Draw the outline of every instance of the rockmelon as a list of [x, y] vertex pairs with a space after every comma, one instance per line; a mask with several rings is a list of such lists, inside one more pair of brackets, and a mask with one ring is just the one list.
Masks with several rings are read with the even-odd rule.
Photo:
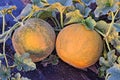
[[21, 55], [25, 53], [29, 53], [30, 54], [30, 58], [31, 58], [33, 62], [37, 62], [42, 60], [51, 54], [54, 48], [55, 42], [55, 34], [54, 30], [50, 24], [49, 24], [45, 21], [41, 19], [36, 18], [33, 18], [26, 20], [24, 25], [23, 25], [16, 29], [14, 33], [13, 32], [12, 40], [13, 46], [17, 54], [21, 54]]
[[96, 63], [98, 60], [102, 52], [103, 48], [103, 41], [100, 35], [94, 30], [90, 30], [86, 29], [84, 25], [77, 23], [76, 24], [72, 24], [67, 26], [61, 30], [57, 37], [56, 44], [56, 50], [58, 55], [62, 60], [70, 65], [72, 65], [74, 67], [79, 68], [81, 69], [86, 68]]

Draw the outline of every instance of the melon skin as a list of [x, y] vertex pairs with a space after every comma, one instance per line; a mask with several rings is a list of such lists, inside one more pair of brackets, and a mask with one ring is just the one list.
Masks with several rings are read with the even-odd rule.
[[55, 40], [55, 36], [56, 38], [54, 30], [50, 24], [45, 21], [41, 19], [36, 18], [32, 18], [27, 20], [26, 20], [24, 25], [23, 25], [16, 29], [14, 33], [13, 32], [12, 40], [13, 46], [16, 52], [16, 53], [21, 55], [25, 53], [29, 53], [31, 58], [33, 62], [37, 62], [42, 60], [49, 56], [52, 52], [54, 50]]
[[65, 62], [74, 67], [82, 69], [86, 68], [96, 63], [98, 60], [102, 52], [103, 48], [103, 41], [100, 35], [94, 30], [87, 30], [84, 25], [80, 24], [72, 24], [70, 25], [69, 25], [62, 29], [59, 33], [56, 40], [56, 50], [59, 57]]

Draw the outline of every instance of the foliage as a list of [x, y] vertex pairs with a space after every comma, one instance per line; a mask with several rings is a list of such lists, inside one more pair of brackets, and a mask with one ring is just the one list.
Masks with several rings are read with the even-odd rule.
[[87, 6], [91, 4], [92, 3], [96, 2], [96, 0], [82, 0]]
[[[2, 78], [2, 80], [12, 79], [13, 80], [31, 80], [21, 76], [20, 73], [15, 74], [14, 77], [11, 77], [11, 66], [8, 65], [8, 63], [5, 51], [5, 43], [11, 36], [13, 31], [21, 25], [23, 25], [25, 20], [26, 20], [32, 17], [40, 18], [45, 20], [50, 18], [51, 20], [51, 22], [53, 22], [55, 26], [55, 30], [59, 31], [67, 25], [69, 25], [75, 23], [80, 23], [86, 26], [86, 28], [91, 30], [95, 30], [103, 37], [104, 43], [104, 50], [102, 55], [100, 58], [99, 62], [100, 66], [99, 71], [99, 75], [106, 78], [106, 80], [119, 80], [120, 78], [119, 76], [120, 72], [119, 66], [120, 64], [120, 56], [119, 58], [120, 50], [120, 38], [119, 34], [120, 30], [120, 0], [31, 0], [32, 3], [31, 4], [27, 4], [26, 6], [21, 12], [19, 16], [16, 17], [11, 13], [17, 8], [13, 5], [9, 5], [0, 7], [0, 17], [4, 18], [3, 19], [2, 35], [1, 33], [0, 36], [0, 43], [3, 43], [3, 53], [0, 53], [0, 59], [5, 59], [6, 65], [3, 65], [0, 60], [0, 78]], [[28, 53], [24, 54], [26, 55], [21, 55], [15, 54], [14, 57], [14, 63], [13, 67], [16, 68], [21, 71], [28, 71], [36, 69], [36, 66], [31, 60]], [[16, 24], [12, 26], [9, 30], [5, 31], [5, 16], [6, 14], [10, 14], [14, 19], [15, 22], [16, 20]], [[52, 55], [50, 56], [41, 62], [44, 66], [48, 66], [46, 65], [51, 64], [56, 65], [58, 62], [58, 58], [55, 56], [57, 55]], [[91, 3], [95, 3], [97, 6], [94, 11], [90, 8], [91, 4]], [[107, 20], [100, 20], [101, 15], [102, 16], [105, 15]]]
[[13, 76], [11, 79], [12, 80], [32, 80], [25, 77], [21, 77], [21, 74], [20, 73], [16, 73], [14, 78]]
[[0, 79], [4, 80], [8, 80], [6, 79], [10, 78], [11, 74], [10, 76], [10, 68], [8, 68], [5, 66], [1, 64], [1, 60], [0, 63]]
[[120, 65], [118, 64], [113, 64], [115, 65], [111, 67], [107, 70], [107, 74], [106, 79], [109, 80], [120, 80], [120, 75], [119, 77], [120, 71]]
[[96, 22], [93, 18], [92, 20], [92, 17], [87, 17], [84, 22], [84, 26], [85, 25], [87, 29], [94, 30], [94, 26], [96, 26]]
[[79, 10], [74, 10], [76, 11], [72, 11], [68, 13], [66, 13], [66, 17], [64, 21], [65, 26], [66, 25], [71, 24], [77, 22], [81, 22], [83, 18], [83, 16], [81, 15]]
[[118, 10], [119, 7], [118, 4], [115, 4], [120, 1], [118, 0], [96, 0], [97, 7], [95, 11], [95, 16], [98, 17], [102, 15], [104, 15], [108, 13], [109, 11], [114, 12], [117, 10]]
[[84, 17], [87, 17], [91, 11], [92, 10], [88, 7], [79, 3], [76, 3], [75, 5], [76, 9], [78, 9]]
[[26, 53], [22, 55], [20, 55], [16, 53], [14, 56], [14, 65], [18, 67], [16, 68], [20, 71], [26, 71], [35, 70], [36, 68], [36, 66], [29, 57], [29, 55], [30, 54]]
[[59, 61], [58, 62], [58, 57], [55, 55], [50, 55], [50, 56], [42, 61], [41, 63], [45, 68], [48, 64], [57, 65]]

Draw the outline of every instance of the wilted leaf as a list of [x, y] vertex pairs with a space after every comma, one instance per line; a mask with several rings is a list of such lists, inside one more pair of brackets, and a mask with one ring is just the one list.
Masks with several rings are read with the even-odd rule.
[[10, 79], [11, 73], [10, 75], [11, 71], [10, 73], [10, 68], [5, 68], [7, 67], [1, 64], [0, 69], [0, 78], [3, 80], [8, 80], [9, 77]]
[[118, 39], [118, 37], [119, 33], [117, 32], [116, 31], [115, 27], [112, 27], [112, 29], [107, 38], [110, 43], [116, 39]]
[[16, 10], [16, 6], [12, 5], [8, 5], [4, 6], [0, 6], [0, 17], [2, 17], [2, 14], [7, 14], [8, 12], [8, 14], [14, 10]]
[[42, 60], [41, 64], [44, 66], [47, 66], [48, 64], [57, 65], [59, 61], [58, 62], [58, 57], [55, 55], [50, 55], [49, 57], [43, 60]]
[[37, 69], [36, 68], [35, 62], [34, 64], [31, 59], [30, 57], [29, 59], [29, 55], [30, 54], [26, 53], [22, 55], [16, 54], [15, 53], [14, 60], [15, 58], [14, 62], [15, 60], [14, 64], [20, 72], [22, 69], [24, 71], [28, 71]]
[[97, 6], [97, 7], [94, 13], [95, 13], [95, 16], [98, 17], [102, 15], [104, 15], [108, 13], [109, 11], [114, 12], [120, 7], [115, 3], [119, 2], [119, 0], [96, 0]]
[[92, 17], [89, 17], [85, 19], [85, 25], [87, 29], [93, 30], [96, 24], [96, 22], [93, 18], [92, 20]]
[[76, 9], [80, 10], [80, 13], [85, 17], [87, 17], [91, 11], [92, 10], [88, 7], [79, 3], [76, 3], [75, 5]]
[[120, 64], [115, 64], [114, 66], [108, 69], [106, 73], [107, 73], [106, 78], [106, 80], [120, 80]]
[[82, 0], [87, 6], [91, 4], [92, 3], [96, 2], [96, 0]]
[[52, 11], [56, 10], [63, 13], [65, 11], [66, 7], [66, 6], [61, 5], [61, 4], [57, 2], [55, 3], [50, 5], [47, 9], [47, 11]]
[[64, 25], [68, 25], [69, 24], [81, 22], [83, 19], [83, 17], [79, 11], [80, 10], [76, 10], [74, 11], [73, 11], [66, 13], [66, 17], [64, 23]]
[[20, 73], [16, 73], [14, 78], [13, 76], [11, 79], [12, 80], [32, 80], [27, 78], [28, 77], [22, 77]]

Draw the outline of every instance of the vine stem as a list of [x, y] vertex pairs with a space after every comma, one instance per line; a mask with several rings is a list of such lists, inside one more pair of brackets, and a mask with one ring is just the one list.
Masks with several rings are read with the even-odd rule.
[[96, 31], [104, 37], [105, 37], [105, 34], [104, 34], [96, 28], [95, 29]]
[[60, 12], [60, 19], [61, 27], [62, 29], [64, 25], [63, 24], [63, 12]]
[[16, 20], [14, 21], [17, 21], [18, 23], [22, 23], [18, 21], [15, 16], [11, 13], [10, 15]]
[[5, 14], [2, 15], [3, 19], [3, 24], [2, 27], [3, 25], [2, 29], [2, 33], [4, 33], [5, 29]]
[[51, 19], [55, 25], [56, 28], [58, 26], [56, 22], [52, 16]]
[[111, 12], [112, 16], [112, 20], [109, 27], [107, 32], [104, 38], [107, 46], [108, 50], [111, 51], [109, 43], [107, 38], [109, 35], [114, 24], [115, 18], [117, 14], [119, 11], [118, 9], [115, 14], [115, 16], [113, 12]]
[[106, 34], [106, 38], [108, 36], [111, 30], [114, 23], [115, 18], [117, 14], [119, 11], [118, 9], [115, 14], [115, 16], [113, 12], [111, 12], [112, 14], [112, 21], [108, 30]]
[[34, 14], [34, 10], [33, 10], [21, 21], [23, 22], [28, 18], [29, 18]]
[[111, 51], [111, 49], [107, 38], [105, 38], [105, 40], [108, 50]]
[[[3, 53], [5, 60], [7, 68], [9, 67], [7, 58], [5, 52], [5, 45], [6, 39], [4, 37], [3, 46]], [[2, 34], [4, 34], [5, 30], [5, 14], [3, 14], [2, 18], [3, 16], [3, 23], [2, 30]]]
[[60, 24], [56, 18], [57, 17], [54, 18], [59, 28], [61, 28], [60, 25]]

